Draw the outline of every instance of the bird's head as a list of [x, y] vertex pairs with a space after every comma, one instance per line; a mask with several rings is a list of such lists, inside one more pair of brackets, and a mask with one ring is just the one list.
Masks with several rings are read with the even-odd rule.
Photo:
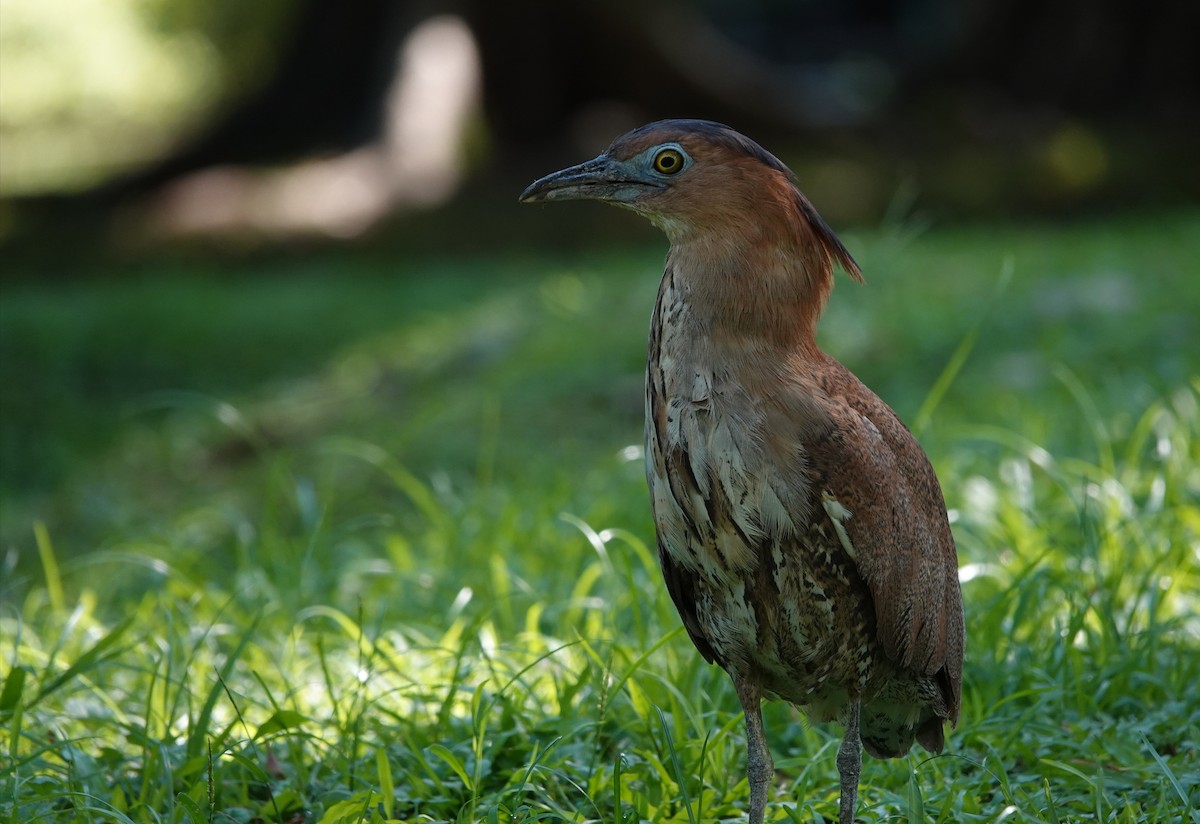
[[760, 249], [782, 246], [821, 250], [824, 259], [838, 262], [854, 277], [860, 277], [857, 265], [796, 185], [794, 175], [782, 162], [751, 139], [722, 124], [704, 120], [680, 119], [654, 122], [621, 135], [598, 157], [538, 179], [523, 192], [519, 201], [599, 200], [637, 211], [665, 231], [674, 246], [701, 237], [754, 245]]
[[706, 223], [705, 219], [750, 204], [742, 203], [745, 195], [759, 195], [789, 180], [790, 174], [782, 163], [752, 141], [723, 125], [704, 120], [665, 120], [643, 126], [618, 137], [599, 157], [546, 176], [529, 186], [520, 197], [521, 202], [564, 200], [596, 200], [627, 207], [644, 215], [672, 235], [687, 225]]

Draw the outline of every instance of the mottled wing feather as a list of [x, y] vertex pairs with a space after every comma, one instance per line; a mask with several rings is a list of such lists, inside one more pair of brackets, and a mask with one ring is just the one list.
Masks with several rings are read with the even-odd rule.
[[956, 722], [960, 703], [963, 644], [962, 602], [957, 577], [957, 560], [940, 486], [923, 450], [892, 410], [835, 360], [829, 358], [817, 379], [828, 400], [834, 427], [805, 444], [813, 476], [851, 515], [842, 523], [855, 550], [855, 561], [872, 594], [876, 612], [878, 639], [888, 657], [917, 672], [940, 679], [950, 719]]
[[696, 611], [698, 599], [695, 587], [696, 579], [695, 575], [680, 567], [665, 549], [660, 538], [659, 545], [659, 559], [667, 590], [694, 645], [708, 663], [718, 663], [724, 667], [724, 662], [717, 661], [717, 656], [707, 639]]

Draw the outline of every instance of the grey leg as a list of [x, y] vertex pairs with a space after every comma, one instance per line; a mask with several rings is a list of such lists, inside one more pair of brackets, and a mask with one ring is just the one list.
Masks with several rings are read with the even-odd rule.
[[857, 699], [851, 703], [848, 716], [845, 723], [845, 733], [843, 741], [838, 751], [837, 762], [841, 785], [840, 791], [839, 824], [854, 824], [861, 767], [861, 743], [859, 726], [860, 704]]
[[767, 794], [773, 777], [773, 762], [766, 742], [761, 713], [762, 690], [758, 685], [734, 676], [733, 681], [745, 715], [747, 735], [747, 772], [751, 792], [749, 818], [749, 824], [763, 824]]

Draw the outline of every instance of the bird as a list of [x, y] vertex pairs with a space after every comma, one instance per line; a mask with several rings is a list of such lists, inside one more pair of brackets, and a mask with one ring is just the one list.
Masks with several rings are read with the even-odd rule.
[[960, 713], [965, 626], [956, 551], [942, 491], [926, 453], [891, 408], [814, 340], [837, 267], [862, 282], [859, 265], [802, 192], [790, 168], [754, 141], [722, 123], [696, 119], [668, 119], [643, 125], [616, 138], [600, 156], [540, 178], [521, 193], [520, 202], [598, 200], [638, 212], [664, 232], [670, 244], [650, 323], [646, 377], [645, 464], [660, 564], [668, 592], [698, 653], [728, 673], [745, 717], [750, 824], [761, 824], [775, 771], [760, 712], [764, 698], [785, 700], [817, 722], [838, 721], [845, 729], [837, 754], [840, 824], [854, 823], [863, 750], [878, 758], [903, 758], [915, 740], [933, 754], [944, 750], [944, 724], [957, 725]]

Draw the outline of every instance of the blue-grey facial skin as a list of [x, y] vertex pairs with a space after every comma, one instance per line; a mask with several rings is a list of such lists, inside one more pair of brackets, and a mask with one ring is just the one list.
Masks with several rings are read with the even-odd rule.
[[[669, 181], [691, 166], [691, 158], [675, 143], [652, 147], [626, 160], [618, 160], [605, 153], [591, 160], [548, 175], [534, 182], [520, 195], [519, 202], [540, 202], [558, 200], [593, 200], [608, 201], [620, 204], [629, 204], [652, 192], [666, 188]], [[665, 148], [676, 149], [684, 160], [681, 169], [669, 175], [656, 171], [653, 167], [653, 158]]]

